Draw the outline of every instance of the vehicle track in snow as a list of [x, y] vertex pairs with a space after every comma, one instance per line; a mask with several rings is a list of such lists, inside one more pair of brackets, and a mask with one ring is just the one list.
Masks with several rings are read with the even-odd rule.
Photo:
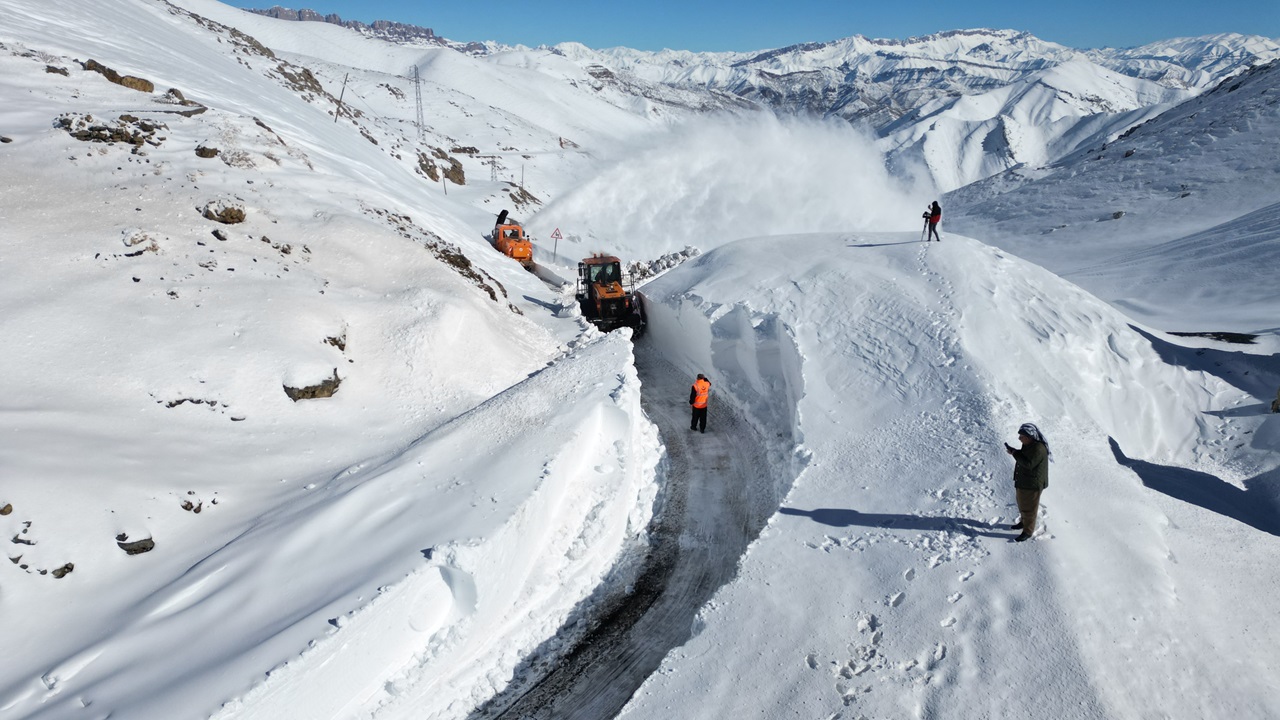
[[524, 663], [510, 687], [472, 713], [471, 720], [564, 719], [614, 718], [669, 651], [691, 638], [696, 614], [718, 589], [735, 576], [739, 559], [776, 509], [779, 499], [763, 442], [751, 426], [718, 401], [713, 387], [706, 434], [690, 432], [687, 398], [691, 378], [668, 363], [657, 350], [640, 341], [636, 348], [636, 363], [643, 389], [642, 406], [657, 427], [668, 454], [659, 471], [663, 473], [662, 507], [650, 528], [651, 547], [629, 593], [622, 588], [605, 589], [561, 634], [580, 638], [570, 646]]

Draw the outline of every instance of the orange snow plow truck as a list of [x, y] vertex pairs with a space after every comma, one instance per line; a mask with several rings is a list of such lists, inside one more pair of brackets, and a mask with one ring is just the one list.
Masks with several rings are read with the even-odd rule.
[[622, 283], [621, 262], [616, 256], [594, 254], [579, 262], [576, 295], [583, 317], [605, 332], [621, 327], [631, 327], [636, 336], [642, 335], [646, 322], [644, 308], [639, 294], [625, 289]]
[[532, 243], [524, 233], [522, 226], [513, 220], [508, 220], [508, 211], [504, 209], [498, 216], [492, 236], [493, 244], [498, 251], [509, 257], [518, 261], [528, 270], [533, 270], [535, 265], [533, 257], [533, 250]]

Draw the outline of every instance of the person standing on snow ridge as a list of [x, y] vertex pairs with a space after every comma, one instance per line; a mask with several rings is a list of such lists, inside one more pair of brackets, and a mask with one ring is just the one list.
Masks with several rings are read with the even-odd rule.
[[705, 434], [707, 412], [707, 408], [711, 383], [703, 374], [699, 373], [691, 388], [689, 400], [692, 409], [691, 430], [698, 430]]
[[937, 227], [941, 219], [942, 211], [940, 204], [935, 200], [924, 214], [923, 217], [927, 218], [928, 222], [928, 235], [926, 242], [936, 238], [937, 241], [941, 241], [940, 235], [938, 234]]
[[1023, 531], [1014, 541], [1021, 542], [1031, 538], [1035, 530], [1041, 494], [1048, 484], [1048, 464], [1051, 453], [1042, 432], [1033, 423], [1024, 423], [1019, 427], [1018, 436], [1021, 447], [1016, 449], [1005, 443], [1006, 452], [1015, 459], [1014, 482], [1017, 504], [1021, 519], [1010, 528]]

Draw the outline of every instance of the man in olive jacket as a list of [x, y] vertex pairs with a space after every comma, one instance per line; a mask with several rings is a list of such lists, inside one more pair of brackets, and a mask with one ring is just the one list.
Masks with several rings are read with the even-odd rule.
[[1020, 521], [1010, 528], [1023, 531], [1015, 540], [1021, 542], [1031, 538], [1035, 530], [1041, 494], [1048, 484], [1048, 468], [1050, 453], [1047, 442], [1038, 427], [1031, 423], [1025, 423], [1018, 429], [1018, 437], [1021, 447], [1014, 448], [1006, 444], [1006, 452], [1015, 459], [1014, 482], [1017, 504], [1020, 514]]

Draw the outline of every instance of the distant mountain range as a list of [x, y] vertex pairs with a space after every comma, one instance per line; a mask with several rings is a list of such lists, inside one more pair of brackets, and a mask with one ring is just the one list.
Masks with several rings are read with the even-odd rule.
[[[600, 89], [697, 112], [761, 108], [783, 113], [842, 119], [863, 126], [878, 137], [896, 171], [925, 178], [942, 191], [952, 190], [1012, 168], [1043, 166], [1082, 148], [1105, 143], [1164, 110], [1255, 66], [1280, 58], [1280, 43], [1267, 38], [1232, 34], [1166, 40], [1136, 48], [1077, 50], [1013, 30], [974, 29], [949, 31], [904, 40], [872, 39], [860, 36], [754, 52], [643, 51], [620, 47], [598, 50], [574, 42], [533, 49], [564, 57], [587, 71]], [[250, 11], [283, 19], [328, 22], [399, 44], [447, 46], [478, 57], [531, 49], [488, 42], [461, 43], [437, 37], [431, 29], [385, 21], [369, 25], [311, 11], [276, 8]]]
[[595, 50], [570, 42], [549, 49], [583, 65], [607, 68], [618, 79], [637, 78], [653, 84], [730, 94], [785, 113], [837, 117], [863, 125], [878, 136], [899, 171], [928, 176], [941, 191], [951, 190], [1013, 167], [1044, 165], [1088, 145], [1107, 142], [1171, 104], [1181, 102], [1249, 68], [1280, 57], [1280, 43], [1265, 38], [1231, 34], [1171, 40], [1131, 49], [1082, 51], [1043, 41], [1025, 32], [980, 29], [952, 31], [906, 40], [878, 40], [858, 36], [830, 42], [809, 43], [757, 53], [646, 52], [622, 48]]

